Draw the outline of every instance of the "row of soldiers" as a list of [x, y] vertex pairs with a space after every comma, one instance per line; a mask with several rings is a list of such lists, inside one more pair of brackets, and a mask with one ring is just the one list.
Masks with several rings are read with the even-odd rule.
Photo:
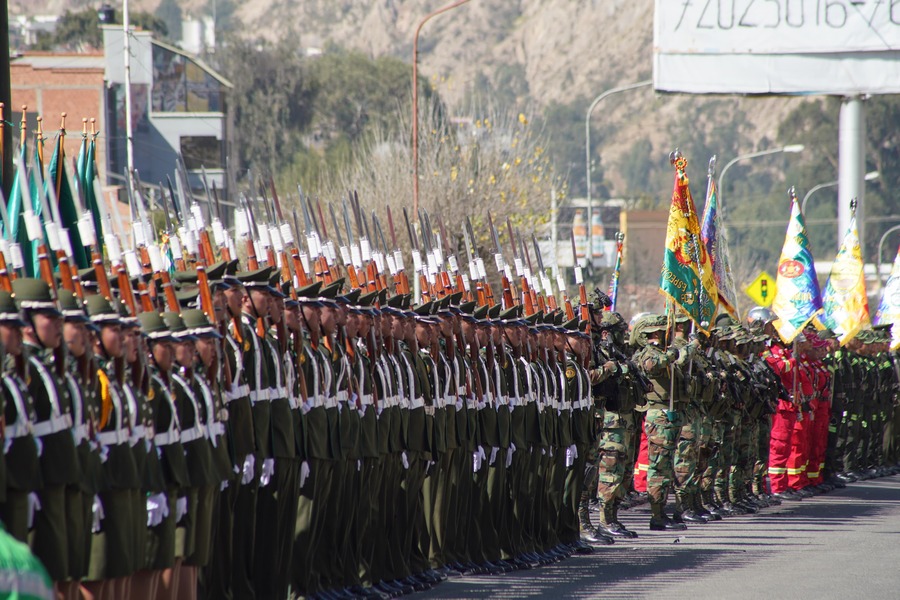
[[[688, 319], [649, 314], [629, 328], [618, 313], [603, 310], [602, 293], [588, 321], [564, 320], [562, 311], [522, 316], [521, 307], [477, 306], [457, 292], [412, 308], [409, 295], [346, 290], [342, 280], [292, 289], [272, 267], [240, 272], [237, 261], [222, 262], [206, 269], [214, 316], [198, 309], [197, 271], [178, 272], [180, 311], [130, 313], [122, 303], [91, 288], [89, 270], [82, 273], [85, 301], [40, 280], [17, 278], [12, 293], [0, 293], [0, 335], [4, 352], [5, 482], [0, 517], [11, 534], [28, 542], [47, 567], [62, 598], [173, 598], [389, 597], [427, 588], [456, 573], [500, 573], [545, 564], [637, 533], [622, 526], [617, 513], [634, 485], [632, 465], [646, 461], [651, 530], [672, 530], [777, 503], [783, 489], [771, 496], [766, 477], [776, 478], [784, 445], [773, 422], [789, 409], [814, 414], [843, 393], [832, 445], [813, 444], [822, 434], [792, 435], [787, 447], [806, 448], [791, 469], [815, 469], [829, 447], [849, 471], [892, 459], [897, 445], [880, 444], [874, 430], [891, 422], [894, 385], [879, 346], [870, 353], [881, 374], [865, 387], [866, 352], [843, 355], [820, 335], [806, 335], [798, 348], [806, 372], [817, 361], [823, 376], [790, 378], [798, 363], [760, 319], [750, 329], [723, 318], [709, 334], [692, 334]], [[599, 509], [596, 527], [589, 508], [594, 495]], [[674, 492], [674, 511], [666, 513], [670, 492]], [[852, 390], [879, 390], [876, 398]]]

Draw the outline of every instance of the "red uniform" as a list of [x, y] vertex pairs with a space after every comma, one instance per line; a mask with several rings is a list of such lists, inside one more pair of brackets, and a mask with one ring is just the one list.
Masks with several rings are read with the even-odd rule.
[[[770, 439], [769, 472], [772, 493], [783, 493], [789, 486], [789, 468], [793, 474], [796, 469], [796, 457], [792, 451], [793, 444], [798, 441], [800, 446], [805, 446], [794, 434], [798, 424], [799, 408], [795, 403], [784, 399], [779, 399], [777, 412], [773, 415]], [[774, 343], [765, 357], [769, 365], [780, 378], [785, 388], [789, 393], [794, 394], [795, 375], [797, 378], [797, 403], [801, 394], [810, 395], [812, 391], [812, 386], [807, 374], [797, 368], [797, 362], [793, 357], [789, 349]], [[800, 427], [802, 433], [802, 421]], [[803, 473], [805, 478], [805, 467]]]
[[811, 416], [809, 446], [809, 462], [807, 468], [807, 477], [811, 485], [817, 485], [823, 482], [823, 473], [828, 440], [828, 431], [831, 409], [831, 375], [824, 363], [815, 359], [812, 363], [814, 369], [813, 384], [815, 394], [811, 403], [812, 409]]

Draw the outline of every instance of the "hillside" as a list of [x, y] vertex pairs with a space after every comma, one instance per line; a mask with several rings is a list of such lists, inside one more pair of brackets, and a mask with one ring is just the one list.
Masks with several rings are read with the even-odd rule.
[[[493, 100], [539, 111], [555, 103], [570, 106], [573, 113], [583, 113], [592, 98], [608, 88], [648, 79], [651, 75], [653, 1], [647, 0], [476, 0], [437, 17], [424, 27], [420, 40], [420, 70], [458, 112], [470, 111], [475, 96], [481, 106]], [[721, 98], [714, 102], [715, 110], [707, 110], [710, 98], [656, 95], [645, 89], [612, 98], [598, 108], [594, 119], [600, 133], [597, 140], [612, 195], [630, 196], [625, 174], [627, 157], [639, 139], [647, 140], [639, 151], [661, 162], [675, 144], [690, 150], [695, 127], [705, 131], [710, 141], [702, 147], [716, 149], [718, 135], [733, 141], [718, 150], [724, 155], [755, 150], [760, 140], [773, 140], [780, 121], [800, 99]], [[233, 10], [231, 28], [246, 36], [280, 37], [287, 34], [299, 40], [298, 49], [327, 48], [330, 43], [375, 55], [387, 54], [411, 60], [413, 32], [424, 14], [446, 4], [446, 0], [260, 0], [239, 4], [229, 0], [216, 0], [219, 16]], [[10, 0], [10, 14], [44, 14], [82, 8], [92, 3], [81, 0]], [[177, 2], [185, 14], [209, 13], [214, 0], [167, 0]], [[132, 0], [133, 10], [156, 11], [161, 0]], [[695, 156], [694, 164], [705, 164], [707, 156]]]

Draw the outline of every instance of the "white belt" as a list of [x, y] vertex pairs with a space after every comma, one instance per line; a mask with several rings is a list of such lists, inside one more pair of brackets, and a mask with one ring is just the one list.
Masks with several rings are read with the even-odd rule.
[[177, 430], [173, 430], [162, 433], [157, 433], [154, 437], [154, 441], [157, 447], [167, 446], [180, 441], [180, 435]]
[[7, 439], [16, 439], [30, 434], [32, 429], [29, 422], [24, 417], [20, 415], [15, 424], [5, 426], [4, 433], [4, 437]]
[[424, 406], [424, 398], [420, 396], [421, 397], [415, 397], [410, 403], [410, 409], [415, 409], [420, 408]]
[[371, 394], [363, 394], [360, 396], [361, 404], [364, 406], [372, 405], [373, 403], [373, 395]]
[[218, 421], [209, 425], [208, 428], [211, 437], [217, 437], [221, 436], [225, 434], [225, 427], [224, 423]]
[[88, 428], [86, 424], [81, 424], [76, 426], [72, 430], [73, 432], [74, 442], [76, 446], [80, 445], [88, 436]]
[[224, 395], [227, 402], [230, 402], [234, 400], [248, 396], [250, 393], [250, 389], [248, 384], [244, 384], [239, 386], [232, 386], [232, 390], [225, 393]]
[[133, 427], [130, 438], [133, 445], [141, 439], [145, 438], [147, 433], [147, 429], [145, 425], [138, 425]]
[[105, 446], [113, 446], [125, 443], [129, 440], [129, 435], [128, 430], [123, 428], [115, 430], [102, 432], [97, 435], [99, 443]]
[[42, 421], [34, 424], [33, 428], [33, 432], [36, 437], [41, 437], [59, 432], [72, 427], [72, 422], [71, 415], [67, 414], [63, 414], [45, 421]]
[[512, 407], [518, 406], [520, 403], [519, 398], [515, 396], [509, 396], [508, 399], [509, 405]]
[[288, 397], [287, 395], [284, 388], [280, 387], [274, 387], [272, 388], [268, 388], [267, 393], [269, 400], [274, 400]]
[[300, 399], [294, 395], [292, 394], [287, 396], [291, 410], [297, 410], [300, 406]]
[[308, 397], [308, 402], [311, 407], [321, 407], [325, 405], [325, 402], [322, 396], [318, 394]]
[[345, 402], [349, 400], [349, 395], [347, 391], [345, 390], [339, 390], [336, 394], [336, 400], [339, 402]]
[[336, 397], [332, 396], [330, 396], [325, 398], [324, 403], [325, 407], [328, 408], [336, 408], [337, 406], [337, 401]]
[[581, 400], [578, 400], [572, 403], [572, 409], [575, 410], [579, 410], [582, 408], [582, 404]]
[[386, 400], [386, 405], [389, 407], [394, 407], [399, 405], [399, 396], [395, 395], [391, 395], [393, 396], [389, 396]]
[[465, 386], [459, 386], [457, 390], [457, 394], [461, 397], [465, 397], [467, 392]]
[[181, 441], [184, 443], [192, 442], [198, 439], [204, 438], [206, 433], [205, 428], [202, 424], [200, 424], [188, 430], [181, 432]]
[[505, 395], [499, 395], [498, 398], [498, 406], [504, 406], [509, 404], [509, 397]]
[[261, 390], [249, 390], [249, 397], [252, 403], [262, 402], [270, 400], [268, 388]]

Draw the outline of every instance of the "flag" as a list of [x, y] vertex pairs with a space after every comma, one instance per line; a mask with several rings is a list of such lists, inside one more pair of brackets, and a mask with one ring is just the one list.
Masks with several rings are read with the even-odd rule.
[[811, 320], [822, 312], [821, 294], [814, 263], [800, 206], [792, 189], [791, 194], [792, 204], [791, 213], [776, 276], [776, 294], [772, 305], [772, 309], [777, 318], [773, 323], [784, 343], [791, 343], [797, 335]]
[[96, 133], [89, 142], [84, 134], [78, 157], [76, 169], [80, 187], [82, 191], [86, 210], [90, 211], [93, 219], [96, 242], [102, 253], [103, 243], [102, 215], [98, 205], [99, 200], [95, 194], [94, 182], [96, 174]]
[[611, 301], [611, 305], [606, 309], [615, 312], [617, 300], [620, 273], [623, 250], [624, 234], [618, 233], [616, 237], [617, 249], [615, 266], [611, 278], [608, 295]]
[[863, 269], [864, 265], [859, 240], [855, 213], [856, 205], [854, 200], [851, 204], [851, 217], [849, 226], [834, 262], [823, 296], [824, 324], [835, 331], [842, 346], [854, 338], [859, 331], [870, 324], [870, 316]]
[[710, 172], [701, 230], [701, 238], [710, 258], [718, 296], [719, 305], [735, 319], [740, 320], [735, 284], [730, 265], [726, 231], [719, 212], [717, 186], [714, 175]]
[[66, 229], [71, 243], [73, 256], [77, 268], [87, 268], [91, 264], [84, 248], [77, 225], [80, 217], [65, 169], [64, 136], [61, 131], [57, 138], [48, 169], [48, 185], [54, 185], [56, 190], [62, 227]]
[[674, 188], [668, 221], [664, 261], [661, 273], [660, 292], [682, 309], [702, 331], [707, 331], [715, 316], [718, 294], [709, 255], [705, 246], [701, 243], [699, 222], [685, 170], [688, 161], [679, 155], [673, 161], [675, 168]]
[[900, 247], [895, 258], [889, 278], [884, 288], [881, 300], [877, 309], [874, 319], [875, 325], [892, 323], [891, 333], [892, 332], [891, 350], [895, 350], [900, 344]]
[[[24, 229], [24, 220], [22, 215], [23, 201], [24, 196], [21, 188], [19, 175], [16, 171], [7, 205], [7, 210], [9, 218], [9, 222], [8, 227], [4, 226], [4, 238], [11, 243], [16, 243], [20, 229]], [[19, 159], [18, 164], [24, 165], [27, 161], [27, 143], [23, 143], [19, 149]]]

